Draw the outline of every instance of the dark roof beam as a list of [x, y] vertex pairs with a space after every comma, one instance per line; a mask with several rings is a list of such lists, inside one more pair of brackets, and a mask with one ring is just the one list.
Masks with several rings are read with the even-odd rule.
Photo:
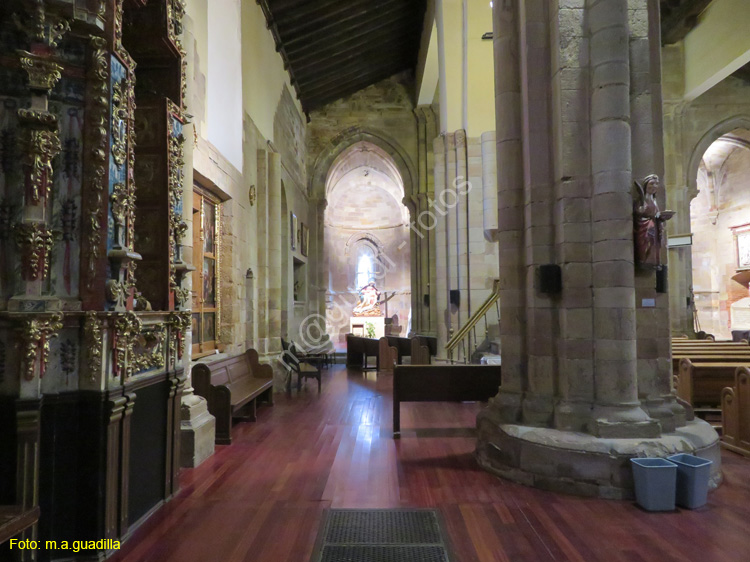
[[298, 70], [296, 74], [298, 80], [302, 83], [307, 81], [309, 77], [332, 70], [338, 70], [346, 68], [354, 64], [367, 65], [373, 60], [384, 58], [384, 56], [399, 56], [411, 50], [414, 45], [413, 39], [400, 37], [389, 42], [385, 48], [380, 43], [374, 43], [358, 51], [350, 50], [337, 57], [322, 57], [318, 61], [305, 64], [295, 59], [295, 66]]
[[[294, 55], [294, 65], [304, 65], [306, 61], [311, 59], [315, 60], [335, 58], [353, 51], [358, 51], [370, 45], [380, 45], [384, 43], [390, 43], [403, 38], [406, 34], [399, 31], [400, 28], [386, 27], [373, 33], [364, 35], [358, 35], [351, 37], [344, 36], [338, 41], [331, 43], [320, 49], [309, 49], [303, 52]], [[410, 40], [416, 40], [412, 37], [409, 37]], [[408, 27], [404, 24], [404, 28]]]
[[408, 20], [394, 21], [384, 21], [376, 26], [359, 31], [353, 29], [351, 33], [343, 33], [337, 36], [328, 36], [324, 35], [318, 39], [308, 41], [306, 44], [301, 44], [291, 47], [286, 44], [286, 51], [290, 56], [292, 61], [298, 53], [307, 53], [313, 50], [318, 49], [322, 46], [324, 48], [331, 44], [335, 43], [339, 40], [344, 40], [348, 37], [356, 36], [360, 40], [365, 40], [369, 41], [371, 37], [382, 35], [384, 31], [390, 30], [395, 33], [400, 30], [399, 34], [403, 33], [403, 31], [412, 28], [412, 22]]
[[[329, 10], [318, 9], [308, 17], [294, 21], [289, 18], [283, 18], [276, 20], [281, 34], [286, 37], [294, 36], [298, 33], [316, 29], [323, 25], [333, 22], [341, 22], [357, 18], [365, 17], [373, 8], [373, 0], [356, 0], [348, 2], [338, 2], [333, 5], [335, 9]], [[405, 0], [382, 0], [377, 7], [381, 11], [393, 5], [403, 6]]]
[[337, 36], [366, 33], [387, 26], [391, 26], [406, 19], [417, 20], [414, 16], [418, 11], [415, 5], [411, 5], [409, 9], [399, 6], [394, 9], [379, 11], [370, 9], [373, 13], [371, 17], [365, 17], [361, 14], [354, 22], [338, 21], [326, 26], [319, 27], [307, 33], [296, 34], [293, 38], [288, 39], [282, 36], [281, 38], [288, 53], [308, 49], [310, 45], [328, 41]]
[[402, 54], [388, 57], [384, 56], [374, 60], [369, 64], [363, 64], [359, 62], [340, 69], [332, 69], [325, 73], [311, 76], [305, 80], [299, 80], [300, 87], [304, 92], [309, 88], [315, 88], [322, 84], [330, 83], [334, 83], [338, 80], [353, 74], [357, 74], [368, 73], [375, 70], [392, 65], [399, 65], [405, 67], [410, 66], [411, 57]]

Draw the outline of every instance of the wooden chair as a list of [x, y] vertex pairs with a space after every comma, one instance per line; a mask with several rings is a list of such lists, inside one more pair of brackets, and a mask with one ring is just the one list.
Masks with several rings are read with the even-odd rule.
[[282, 339], [282, 347], [284, 351], [282, 361], [288, 369], [287, 386], [287, 392], [291, 395], [292, 373], [297, 373], [297, 390], [301, 392], [302, 383], [303, 379], [312, 378], [317, 379], [319, 393], [321, 392], [322, 372], [326, 359], [323, 355], [316, 354], [312, 355], [302, 353], [293, 342], [290, 344]]

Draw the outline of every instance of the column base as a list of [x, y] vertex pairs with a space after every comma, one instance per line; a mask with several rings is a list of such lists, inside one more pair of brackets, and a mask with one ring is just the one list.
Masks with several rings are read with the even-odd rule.
[[554, 428], [564, 431], [571, 431], [586, 432], [591, 419], [592, 409], [590, 402], [561, 401], [555, 406], [554, 419]]
[[657, 420], [653, 419], [641, 408], [640, 403], [607, 406], [603, 405], [595, 405], [593, 412], [589, 432], [596, 437], [613, 439], [630, 438], [658, 438], [662, 432], [661, 426]]
[[522, 419], [526, 424], [531, 425], [549, 426], [552, 422], [554, 414], [554, 409], [552, 397], [544, 395], [534, 394], [527, 392], [524, 396], [522, 406]]
[[501, 389], [499, 393], [489, 401], [489, 408], [505, 423], [516, 423], [521, 421], [522, 417], [522, 408], [523, 394], [514, 392], [504, 391]]
[[588, 434], [502, 423], [492, 409], [486, 409], [478, 415], [478, 437], [476, 457], [481, 467], [492, 473], [515, 482], [542, 489], [578, 495], [611, 499], [633, 499], [634, 493], [630, 457], [663, 457], [678, 453], [690, 453], [712, 460], [710, 487], [715, 488], [721, 483], [721, 465], [719, 437], [709, 424], [701, 420], [693, 420], [674, 432], [650, 439], [622, 439], [600, 438]]
[[191, 388], [186, 395], [182, 397], [181, 408], [181, 431], [180, 454], [180, 466], [184, 468], [193, 468], [198, 466], [214, 453], [215, 435], [215, 418], [207, 411], [207, 401], [203, 398], [192, 393]]

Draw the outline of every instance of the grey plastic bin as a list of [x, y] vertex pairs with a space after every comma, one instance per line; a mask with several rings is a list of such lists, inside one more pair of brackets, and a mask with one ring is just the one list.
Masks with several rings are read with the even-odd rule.
[[636, 502], [647, 511], [671, 511], [675, 509], [675, 497], [677, 470], [677, 465], [664, 458], [631, 458], [635, 488]]
[[708, 486], [712, 461], [688, 454], [676, 454], [667, 458], [677, 465], [677, 474], [676, 503], [683, 507], [694, 509], [705, 505], [707, 501]]

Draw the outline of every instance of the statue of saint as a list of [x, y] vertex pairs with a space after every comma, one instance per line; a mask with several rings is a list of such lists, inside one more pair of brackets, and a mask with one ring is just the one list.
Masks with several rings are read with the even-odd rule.
[[359, 290], [359, 302], [352, 312], [353, 316], [380, 316], [382, 315], [378, 301], [381, 293], [377, 289], [374, 282], [370, 282]]
[[636, 265], [645, 268], [657, 269], [661, 267], [660, 251], [666, 242], [665, 223], [674, 216], [675, 211], [660, 211], [656, 199], [656, 195], [660, 187], [659, 176], [652, 174], [643, 179], [643, 183], [635, 182], [640, 198], [634, 202], [634, 224], [635, 260]]

